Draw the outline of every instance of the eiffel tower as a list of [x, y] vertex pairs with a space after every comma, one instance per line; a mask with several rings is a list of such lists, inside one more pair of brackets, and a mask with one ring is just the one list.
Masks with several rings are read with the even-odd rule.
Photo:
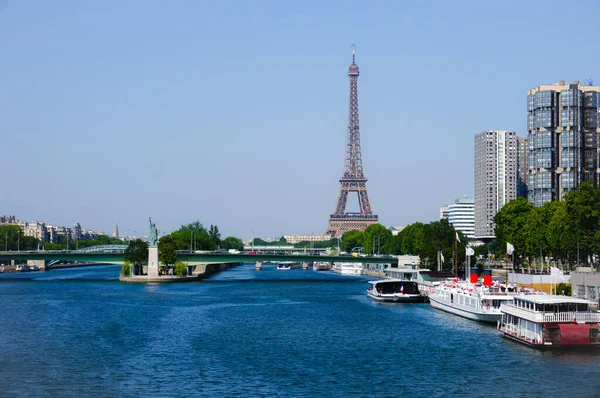
[[[334, 213], [330, 215], [329, 224], [325, 233], [333, 237], [338, 237], [349, 230], [364, 230], [367, 226], [378, 223], [378, 216], [373, 214], [366, 187], [367, 178], [364, 176], [361, 155], [358, 101], [358, 83], [359, 69], [355, 62], [355, 45], [352, 49], [352, 63], [349, 68], [348, 73], [350, 84], [349, 113], [346, 155], [343, 175], [340, 181], [340, 191]], [[352, 213], [346, 212], [347, 197], [350, 192], [357, 192], [360, 212]]]

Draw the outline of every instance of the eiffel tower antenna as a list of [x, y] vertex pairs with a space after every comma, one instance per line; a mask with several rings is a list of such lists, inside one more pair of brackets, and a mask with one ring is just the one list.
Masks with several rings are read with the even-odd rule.
[[[330, 215], [329, 224], [325, 233], [333, 237], [338, 237], [349, 230], [364, 230], [367, 226], [378, 223], [378, 216], [373, 214], [366, 187], [367, 178], [363, 174], [360, 140], [358, 101], [358, 83], [359, 69], [355, 62], [355, 46], [352, 45], [352, 63], [348, 70], [350, 85], [348, 124], [346, 147], [346, 154], [343, 175], [340, 181], [340, 191], [334, 213]], [[346, 205], [349, 192], [357, 192], [360, 211], [359, 213], [346, 213]]]

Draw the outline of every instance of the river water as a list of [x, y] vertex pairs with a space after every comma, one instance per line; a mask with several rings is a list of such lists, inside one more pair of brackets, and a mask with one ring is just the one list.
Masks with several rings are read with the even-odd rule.
[[151, 285], [118, 283], [119, 266], [102, 266], [20, 274], [0, 274], [0, 396], [224, 396], [346, 397], [351, 396], [391, 397], [396, 396], [600, 396], [600, 354], [593, 352], [540, 352], [501, 338], [493, 326], [481, 325], [431, 308], [428, 304], [377, 305], [366, 298], [367, 277], [344, 277], [333, 273], [296, 270], [282, 271], [268, 265], [259, 273], [250, 263], [215, 275], [199, 283]]

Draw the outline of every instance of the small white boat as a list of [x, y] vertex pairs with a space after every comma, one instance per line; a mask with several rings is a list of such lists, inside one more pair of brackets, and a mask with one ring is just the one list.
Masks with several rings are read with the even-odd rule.
[[31, 271], [31, 270], [27, 264], [18, 264], [16, 267], [16, 271], [19, 272], [27, 272]]
[[313, 265], [313, 270], [316, 271], [327, 271], [331, 269], [331, 267], [330, 263], [326, 262], [315, 262]]
[[5, 268], [4, 269], [4, 264], [1, 264], [0, 267], [0, 273], [3, 273]]
[[29, 265], [29, 270], [32, 271], [40, 271], [40, 270], [39, 266], [38, 266], [34, 264], [33, 265]]
[[385, 280], [369, 281], [372, 286], [367, 289], [367, 293], [368, 297], [376, 301], [385, 302], [424, 302], [424, 296], [420, 292], [417, 282], [400, 279], [383, 279]]
[[597, 303], [575, 297], [551, 295], [519, 295], [514, 297], [514, 301], [509, 303], [503, 303], [500, 310], [503, 315], [496, 328], [508, 338], [535, 348], [600, 348], [600, 314], [597, 310]]
[[338, 273], [342, 275], [363, 275], [363, 263], [345, 262], [340, 263], [334, 263], [333, 268], [332, 266], [332, 271]]
[[290, 270], [294, 268], [298, 268], [302, 265], [301, 264], [297, 262], [287, 261], [281, 261], [283, 262], [279, 262], [277, 266], [277, 270]]

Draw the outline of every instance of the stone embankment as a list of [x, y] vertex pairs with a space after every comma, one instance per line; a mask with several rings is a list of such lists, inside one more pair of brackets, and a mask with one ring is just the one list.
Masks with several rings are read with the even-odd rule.
[[209, 264], [200, 264], [196, 266], [190, 275], [180, 277], [176, 275], [160, 275], [157, 277], [150, 277], [146, 275], [127, 276], [121, 275], [119, 277], [119, 281], [129, 283], [177, 283], [199, 281], [212, 274], [240, 265], [240, 263], [228, 263], [224, 264], [214, 263]]
[[364, 269], [363, 273], [365, 274], [363, 275], [372, 276], [378, 278], [385, 278], [386, 276], [384, 272], [376, 270], [372, 270]]

